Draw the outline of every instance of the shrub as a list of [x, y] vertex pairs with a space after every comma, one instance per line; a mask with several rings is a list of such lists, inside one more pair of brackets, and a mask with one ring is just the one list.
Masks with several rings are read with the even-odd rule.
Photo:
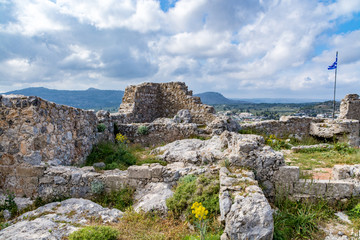
[[17, 214], [18, 210], [17, 203], [16, 205], [15, 200], [14, 202], [15, 197], [14, 193], [8, 192], [8, 193], [3, 205], [2, 203], [0, 206], [0, 211], [4, 210], [8, 210], [11, 214], [11, 216], [15, 216]]
[[189, 219], [190, 221], [194, 221], [195, 219], [192, 215], [191, 207], [194, 202], [201, 202], [204, 207], [209, 211], [209, 219], [216, 217], [220, 213], [219, 204], [219, 192], [220, 186], [217, 177], [201, 175], [197, 177], [193, 175], [187, 175], [179, 180], [178, 185], [175, 190], [174, 194], [171, 198], [167, 199], [167, 205], [169, 209], [174, 215], [175, 217], [179, 217], [183, 215]]
[[141, 135], [147, 135], [149, 132], [149, 130], [147, 126], [142, 125], [137, 128], [137, 133]]
[[116, 208], [122, 211], [129, 207], [133, 204], [133, 196], [135, 191], [133, 188], [127, 187], [123, 187], [118, 190], [114, 191], [112, 191], [109, 193], [103, 193], [95, 197], [94, 201], [104, 207], [112, 208]]
[[106, 125], [102, 123], [100, 124], [98, 124], [97, 127], [98, 132], [104, 132], [106, 128]]
[[117, 144], [110, 142], [103, 142], [94, 146], [91, 152], [87, 158], [85, 165], [90, 166], [97, 162], [104, 162], [106, 165], [105, 169], [108, 170], [118, 168], [124, 171], [129, 166], [136, 164], [136, 157], [130, 152], [125, 144]]
[[356, 150], [353, 148], [348, 145], [350, 144], [344, 143], [335, 143], [334, 147], [334, 151], [335, 150], [341, 154], [351, 154], [355, 152]]
[[104, 184], [100, 181], [95, 180], [95, 182], [94, 180], [91, 184], [91, 192], [95, 194], [101, 194], [104, 190]]
[[108, 226], [88, 226], [74, 232], [69, 235], [69, 240], [116, 240], [118, 237], [120, 233], [119, 231]]
[[291, 148], [291, 145], [290, 145], [283, 140], [278, 138], [274, 135], [269, 135], [271, 136], [265, 137], [265, 143], [274, 149], [274, 150], [289, 149]]

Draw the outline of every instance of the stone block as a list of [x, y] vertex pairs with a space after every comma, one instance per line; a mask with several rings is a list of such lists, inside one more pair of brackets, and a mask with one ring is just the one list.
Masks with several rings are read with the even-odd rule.
[[0, 165], [11, 165], [15, 164], [15, 160], [13, 156], [9, 154], [6, 154], [6, 153], [2, 155], [0, 159]]
[[128, 176], [129, 178], [138, 179], [151, 179], [151, 171], [149, 167], [150, 166], [130, 166], [127, 171], [128, 171]]
[[4, 166], [0, 165], [0, 173], [4, 176], [11, 175], [9, 174], [14, 174], [14, 167], [12, 166]]
[[106, 187], [112, 190], [116, 190], [124, 186], [125, 184], [125, 180], [124, 176], [116, 175], [107, 175], [109, 176], [105, 176], [105, 178], [103, 180]]
[[350, 166], [348, 165], [335, 165], [332, 170], [333, 179], [336, 180], [340, 180], [350, 178]]
[[53, 177], [49, 176], [43, 176], [45, 177], [41, 177], [39, 180], [39, 184], [49, 184], [53, 183], [54, 179]]
[[360, 183], [358, 182], [354, 184], [354, 186], [352, 196], [355, 197], [359, 197], [360, 195]]
[[274, 172], [274, 178], [275, 182], [284, 183], [290, 183], [297, 182], [299, 179], [299, 167], [295, 166], [281, 166], [278, 171]]
[[325, 196], [327, 184], [328, 181], [326, 180], [306, 180], [300, 179], [299, 181], [294, 183], [294, 193], [297, 194], [302, 194], [316, 196], [322, 197], [320, 196]]
[[327, 183], [327, 188], [326, 197], [331, 198], [338, 199], [349, 198], [352, 196], [354, 188], [354, 183], [350, 182], [341, 181], [337, 180], [338, 181], [331, 181]]
[[154, 178], [162, 178], [162, 175], [164, 167], [158, 164], [155, 164], [151, 165], [151, 177]]
[[67, 183], [66, 179], [60, 176], [55, 176], [54, 178], [54, 182], [56, 185], [60, 185], [65, 184]]
[[38, 166], [34, 166], [22, 165], [18, 165], [20, 166], [16, 167], [16, 174], [19, 176], [25, 176], [30, 177], [32, 176], [39, 177], [43, 175], [45, 168], [46, 167]]

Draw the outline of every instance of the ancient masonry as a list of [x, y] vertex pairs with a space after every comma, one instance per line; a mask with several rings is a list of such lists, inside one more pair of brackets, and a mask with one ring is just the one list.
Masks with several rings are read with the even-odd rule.
[[134, 86], [130, 86], [126, 88], [122, 102], [119, 109], [119, 113], [124, 116], [124, 123], [134, 123], [151, 122], [158, 118], [169, 117], [173, 118], [180, 109], [188, 109], [192, 116], [192, 122], [201, 124], [210, 122], [215, 119], [215, 111], [213, 107], [202, 104], [200, 98], [192, 96], [192, 91], [189, 91], [184, 82], [171, 82], [169, 83], [145, 83]]
[[340, 110], [340, 114], [339, 118], [342, 119], [352, 119], [359, 120], [360, 122], [360, 102], [359, 95], [357, 94], [349, 94], [345, 96], [345, 98], [341, 101]]
[[100, 139], [97, 130], [97, 119], [95, 113], [91, 111], [86, 111], [49, 102], [37, 97], [13, 96], [1, 95], [0, 100], [0, 188], [13, 191], [18, 195], [26, 195], [31, 196], [37, 191], [38, 177], [42, 175], [46, 165], [70, 165], [82, 163], [90, 152], [94, 143]]
[[[137, 128], [145, 124], [138, 125], [134, 124], [122, 124], [122, 122], [150, 122], [158, 117], [174, 117], [180, 108], [188, 109], [191, 113], [190, 120], [198, 122], [210, 121], [215, 117], [213, 107], [201, 104], [200, 99], [192, 96], [184, 83], [172, 83], [159, 84], [147, 83], [127, 88], [124, 97], [124, 102], [120, 108], [120, 112], [128, 111], [129, 114], [115, 114], [111, 115], [103, 110], [96, 113], [49, 102], [38, 97], [28, 97], [16, 95], [0, 95], [0, 188], [15, 192], [19, 196], [25, 195], [30, 196], [38, 195], [39, 178], [43, 175], [47, 166], [70, 165], [75, 165], [83, 163], [86, 157], [90, 152], [94, 144], [101, 140], [110, 140], [114, 138], [114, 122], [118, 124], [119, 130], [131, 140], [142, 143], [153, 143], [166, 142], [189, 137], [198, 133], [197, 124], [188, 122], [179, 125], [174, 121], [147, 123], [148, 133], [144, 135], [138, 133]], [[106, 125], [105, 132], [98, 132], [97, 127], [100, 123]], [[132, 111], [124, 106], [133, 106]]]
[[243, 130], [251, 130], [258, 133], [271, 134], [280, 137], [290, 137], [301, 138], [311, 136], [326, 139], [331, 139], [336, 138], [338, 141], [345, 142], [353, 146], [359, 146], [359, 120], [349, 119], [337, 119], [333, 120], [329, 119], [308, 118], [303, 118], [288, 116], [283, 116], [278, 120], [271, 120], [258, 122], [247, 124], [242, 124], [241, 126]]

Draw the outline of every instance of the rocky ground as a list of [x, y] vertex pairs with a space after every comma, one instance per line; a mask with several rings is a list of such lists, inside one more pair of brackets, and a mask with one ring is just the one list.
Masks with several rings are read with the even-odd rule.
[[104, 208], [97, 204], [89, 200], [72, 198], [61, 202], [55, 202], [47, 204], [35, 210], [23, 214], [10, 222], [10, 226], [0, 231], [0, 239], [7, 240], [59, 240], [82, 227], [96, 221], [97, 224], [116, 222], [121, 218], [123, 214], [120, 210]]

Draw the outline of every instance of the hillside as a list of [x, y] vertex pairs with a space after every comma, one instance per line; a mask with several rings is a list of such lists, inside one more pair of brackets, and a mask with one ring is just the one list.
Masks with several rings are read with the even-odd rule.
[[49, 101], [74, 107], [85, 109], [116, 109], [120, 104], [125, 91], [117, 90], [101, 90], [93, 88], [90, 88], [86, 90], [59, 90], [49, 89], [41, 87], [35, 88], [29, 88], [8, 92], [4, 94], [19, 94], [27, 96], [37, 96]]
[[247, 101], [237, 100], [232, 100], [225, 97], [220, 93], [216, 92], [203, 92], [205, 93], [194, 94], [194, 96], [196, 96], [200, 97], [202, 102], [205, 104], [213, 105], [218, 104], [235, 104], [244, 103]]

